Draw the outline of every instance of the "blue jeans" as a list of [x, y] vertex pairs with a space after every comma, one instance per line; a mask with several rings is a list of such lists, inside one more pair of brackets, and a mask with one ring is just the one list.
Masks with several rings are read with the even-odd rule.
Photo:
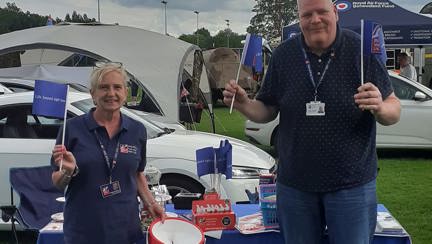
[[376, 179], [363, 185], [347, 189], [338, 190], [334, 192], [318, 193], [300, 191], [294, 188], [278, 183], [277, 186], [277, 206], [279, 225], [286, 244], [322, 244], [325, 234], [328, 233], [329, 244], [367, 244], [372, 243], [373, 235], [375, 230], [377, 210], [376, 189]]

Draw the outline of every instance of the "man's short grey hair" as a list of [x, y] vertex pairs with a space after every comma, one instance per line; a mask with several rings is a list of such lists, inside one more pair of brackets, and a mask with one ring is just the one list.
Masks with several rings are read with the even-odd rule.
[[[333, 4], [338, 0], [325, 0]], [[297, 0], [297, 7], [299, 4], [299, 2], [303, 1], [301, 0]]]

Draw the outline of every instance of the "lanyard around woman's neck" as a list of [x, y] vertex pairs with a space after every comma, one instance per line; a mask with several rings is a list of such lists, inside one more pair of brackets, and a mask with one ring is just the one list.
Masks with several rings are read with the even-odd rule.
[[112, 173], [116, 165], [119, 151], [120, 139], [120, 134], [118, 135], [116, 149], [115, 148], [115, 153], [111, 164], [109, 161], [109, 159], [108, 154], [96, 129], [94, 132], [95, 136], [98, 141], [105, 160], [109, 173], [109, 181], [111, 184], [112, 180]]

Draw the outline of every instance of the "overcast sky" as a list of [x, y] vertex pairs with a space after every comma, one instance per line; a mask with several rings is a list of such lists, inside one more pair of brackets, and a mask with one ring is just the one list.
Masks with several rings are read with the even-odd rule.
[[[191, 34], [196, 30], [197, 16], [193, 11], [199, 11], [198, 20], [199, 28], [203, 27], [209, 30], [212, 35], [227, 27], [225, 20], [229, 20], [230, 27], [233, 31], [241, 34], [245, 33], [253, 14], [251, 11], [256, 2], [255, 0], [166, 0], [167, 32], [172, 35], [177, 36], [181, 34]], [[163, 33], [164, 31], [164, 4], [159, 0], [99, 0], [101, 16], [101, 22], [106, 23], [118, 23], [122, 25], [132, 26]], [[97, 0], [0, 0], [0, 6], [5, 7], [7, 2], [15, 2], [17, 6], [24, 11], [28, 11], [42, 15], [47, 15], [51, 14], [54, 18], [57, 17], [64, 19], [66, 13], [70, 13], [74, 10], [81, 14], [86, 13], [88, 17], [98, 19]], [[394, 0], [393, 2], [414, 12], [418, 13], [423, 6], [432, 0]]]

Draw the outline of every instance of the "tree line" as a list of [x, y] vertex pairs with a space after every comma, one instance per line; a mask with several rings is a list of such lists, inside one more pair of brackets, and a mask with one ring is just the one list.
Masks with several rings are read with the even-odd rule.
[[[283, 26], [293, 23], [297, 20], [297, 2], [294, 0], [255, 0], [256, 4], [251, 11], [256, 14], [250, 19], [250, 25], [247, 29], [247, 32], [261, 35], [269, 41], [280, 40]], [[5, 8], [0, 8], [0, 34], [18, 30], [46, 25], [50, 16], [42, 16], [38, 14], [23, 11], [13, 3], [7, 2]], [[202, 28], [191, 34], [184, 34], [180, 35], [179, 39], [199, 46], [204, 49], [210, 49], [220, 47], [240, 48], [244, 45], [240, 42], [245, 39], [245, 35], [236, 33], [229, 28], [219, 31], [215, 36], [211, 36], [210, 32], [206, 28]], [[58, 17], [52, 20], [53, 24], [59, 23], [64, 21], [68, 22], [83, 23], [96, 22], [96, 18], [89, 18], [85, 13], [81, 15], [74, 10], [71, 15], [68, 12], [63, 20]]]
[[[4, 8], [0, 8], [0, 34], [6, 33], [19, 30], [47, 25], [48, 19], [52, 17], [49, 16], [42, 16], [38, 14], [32, 13], [28, 11], [24, 12], [14, 3], [10, 3], [8, 2]], [[73, 11], [71, 16], [68, 12], [63, 20], [58, 17], [52, 20], [52, 24], [63, 22], [63, 21], [68, 22], [83, 23], [96, 22], [95, 18], [90, 18], [84, 13], [83, 15], [79, 14], [75, 11]]]
[[[251, 11], [256, 14], [250, 19], [250, 24], [246, 31], [249, 33], [256, 34], [261, 36], [271, 43], [276, 42], [275, 45], [281, 40], [282, 32], [283, 27], [298, 21], [297, 12], [297, 0], [255, 0], [256, 3]], [[221, 47], [241, 48], [244, 45], [240, 42], [245, 39], [245, 35], [241, 35], [237, 33], [233, 32], [229, 29], [222, 30], [212, 37], [207, 29], [202, 28], [191, 34], [183, 34], [178, 38], [193, 44], [198, 44], [201, 48], [206, 49]]]

